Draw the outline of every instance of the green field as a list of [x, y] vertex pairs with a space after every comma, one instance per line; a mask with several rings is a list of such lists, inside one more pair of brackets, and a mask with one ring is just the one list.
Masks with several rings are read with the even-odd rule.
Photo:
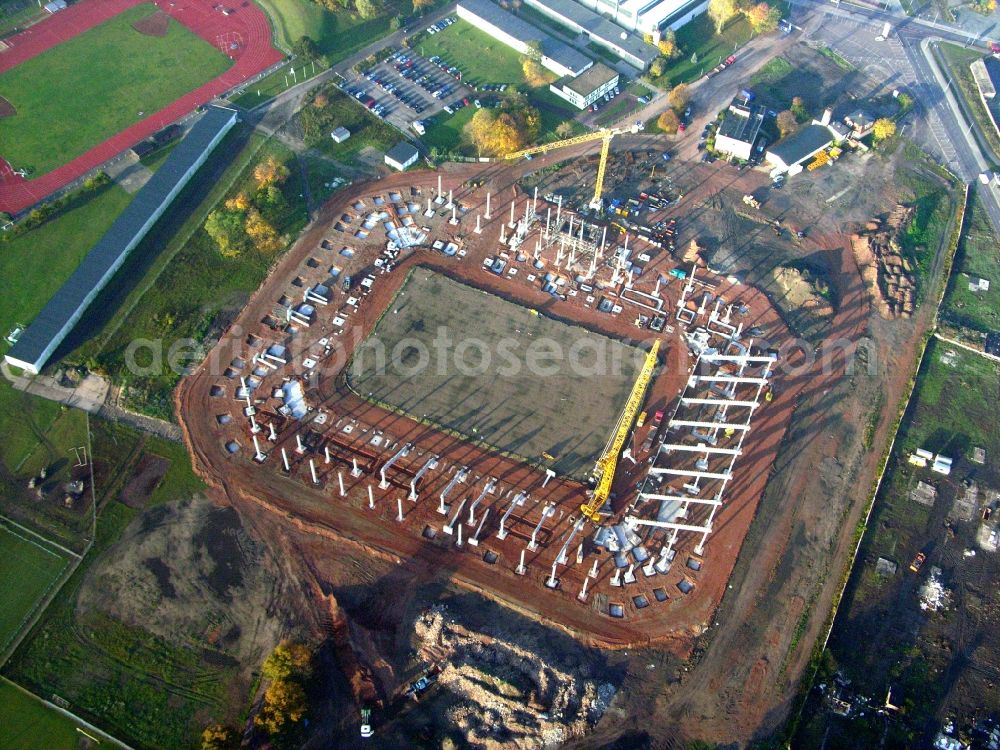
[[524, 76], [521, 64], [521, 55], [505, 44], [461, 19], [457, 19], [454, 24], [433, 35], [424, 35], [414, 48], [425, 57], [439, 56], [450, 65], [456, 66], [462, 71], [464, 83], [493, 83], [524, 84]]
[[7, 750], [37, 750], [42, 747], [48, 750], [79, 750], [82, 736], [77, 730], [78, 724], [7, 682], [0, 681], [0, 745]]
[[[705, 13], [676, 30], [676, 41], [681, 51], [680, 55], [668, 65], [663, 74], [653, 82], [661, 88], [670, 88], [679, 83], [687, 83], [696, 80], [720, 63], [722, 59], [738, 52], [738, 47], [748, 41], [753, 35], [748, 23], [742, 16], [726, 25], [720, 34], [716, 34], [713, 23]], [[738, 88], [740, 82], [734, 81], [733, 88]]]
[[4, 651], [35, 611], [36, 607], [66, 569], [70, 558], [29, 533], [0, 521], [0, 587], [4, 591], [3, 599], [4, 605], [0, 610], [0, 652]]
[[[303, 129], [305, 139], [308, 145], [344, 164], [351, 164], [359, 152], [368, 147], [385, 152], [402, 139], [399, 131], [384, 121], [379, 119], [334, 86], [330, 85], [322, 88], [322, 93], [329, 101], [324, 107], [307, 106], [296, 116]], [[346, 127], [352, 134], [347, 141], [337, 144], [329, 135], [338, 126]]]
[[13, 104], [18, 114], [0, 120], [0, 154], [16, 168], [28, 168], [34, 176], [46, 173], [80, 155], [106, 139], [224, 72], [232, 63], [226, 56], [172, 19], [166, 37], [143, 35], [130, 25], [156, 11], [152, 4], [141, 4], [86, 32], [66, 41], [0, 75], [0, 94]]
[[[942, 309], [942, 319], [946, 324], [978, 332], [987, 332], [1000, 329], [1000, 244], [979, 199], [974, 198], [965, 231], [960, 242], [954, 271], [950, 280]], [[970, 291], [969, 282], [972, 277], [990, 280], [990, 289], [986, 291]]]
[[[349, 385], [363, 397], [491, 446], [503, 453], [539, 462], [544, 452], [556, 457], [551, 466], [559, 473], [583, 478], [592, 470], [629, 392], [643, 355], [640, 349], [583, 328], [538, 315], [534, 311], [454, 280], [424, 267], [414, 269], [392, 303], [394, 314], [384, 316], [350, 363]], [[419, 367], [421, 347], [430, 352], [424, 367]], [[442, 329], [449, 336], [450, 344], [437, 338]], [[378, 351], [394, 353], [380, 360]], [[586, 410], [571, 406], [587, 402]]]

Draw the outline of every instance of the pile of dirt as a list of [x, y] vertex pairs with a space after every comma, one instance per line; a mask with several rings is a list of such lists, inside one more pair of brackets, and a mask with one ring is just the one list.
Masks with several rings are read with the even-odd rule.
[[809, 311], [813, 315], [821, 317], [832, 317], [835, 312], [825, 295], [829, 295], [829, 286], [806, 271], [790, 266], [778, 266], [773, 271], [774, 278], [783, 294], [788, 305]]
[[138, 32], [145, 35], [157, 37], [162, 37], [166, 36], [169, 26], [170, 16], [164, 12], [158, 10], [152, 14], [133, 23], [132, 27]]
[[13, 116], [17, 114], [16, 108], [4, 97], [0, 96], [0, 118]]
[[915, 307], [915, 284], [910, 263], [903, 255], [897, 241], [898, 236], [912, 218], [913, 209], [898, 203], [884, 223], [876, 218], [868, 222], [863, 232], [852, 235], [852, 248], [866, 286], [882, 317], [890, 320], [899, 317], [910, 318]]
[[446, 710], [451, 725], [462, 733], [466, 745], [484, 748], [516, 747], [529, 748], [556, 746], [574, 737], [583, 737], [605, 712], [616, 691], [612, 683], [603, 684], [569, 668], [543, 659], [537, 651], [499, 636], [471, 630], [445, 617], [445, 606], [437, 605], [422, 614], [414, 624], [419, 652], [424, 660], [443, 665], [436, 682], [459, 699]]
[[170, 465], [170, 461], [154, 454], [144, 454], [140, 460], [131, 478], [121, 491], [121, 502], [132, 508], [142, 508], [165, 475]]
[[171, 641], [202, 644], [236, 659], [247, 672], [257, 667], [277, 642], [299, 628], [288, 602], [295, 598], [277, 561], [266, 547], [248, 535], [234, 509], [216, 507], [205, 498], [196, 498], [153, 507], [134, 520], [117, 543], [89, 572], [87, 582], [82, 586], [77, 605], [80, 612], [97, 611]]

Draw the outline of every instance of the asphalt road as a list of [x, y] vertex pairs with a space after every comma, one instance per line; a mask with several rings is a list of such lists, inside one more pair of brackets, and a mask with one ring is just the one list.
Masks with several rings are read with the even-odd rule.
[[[971, 182], [990, 167], [994, 160], [983, 153], [974, 135], [975, 123], [966, 118], [956, 98], [959, 93], [931, 56], [929, 43], [942, 40], [968, 46], [976, 40], [966, 33], [935, 22], [846, 4], [836, 5], [810, 0], [792, 0], [792, 21], [798, 23], [820, 13], [829, 19], [815, 29], [814, 38], [826, 41], [830, 46], [877, 80], [881, 69], [885, 80], [900, 79], [900, 83], [912, 91], [920, 120], [926, 132], [917, 135], [925, 147], [939, 155], [943, 163], [964, 182]], [[977, 191], [995, 231], [1000, 232], [1000, 198], [993, 184]], [[875, 38], [886, 21], [893, 25], [888, 42], [877, 42]], [[988, 51], [984, 42], [975, 45], [978, 50]], [[845, 24], [854, 31], [845, 34]]]

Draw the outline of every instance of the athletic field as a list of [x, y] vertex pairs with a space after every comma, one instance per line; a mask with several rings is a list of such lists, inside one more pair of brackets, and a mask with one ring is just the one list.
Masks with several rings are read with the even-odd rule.
[[349, 384], [362, 397], [523, 459], [546, 463], [559, 473], [581, 479], [588, 476], [613, 431], [643, 360], [645, 352], [584, 328], [544, 317], [529, 309], [422, 267], [415, 268], [367, 340], [359, 347], [349, 367]]
[[[146, 2], [128, 10], [0, 74], [0, 94], [7, 102], [0, 105], [7, 115], [0, 117], [0, 155], [15, 169], [28, 168], [30, 177], [40, 176], [74, 159], [121, 130], [153, 113], [225, 72], [232, 63], [225, 54]], [[139, 24], [147, 33], [137, 31], [132, 25], [155, 14], [157, 19]]]
[[33, 612], [36, 605], [49, 589], [59, 578], [69, 563], [69, 558], [30, 534], [0, 520], [0, 588], [3, 604], [0, 608], [0, 652], [4, 651]]

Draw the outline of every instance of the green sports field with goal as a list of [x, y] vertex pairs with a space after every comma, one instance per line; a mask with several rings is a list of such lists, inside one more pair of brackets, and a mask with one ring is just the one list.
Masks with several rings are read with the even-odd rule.
[[0, 608], [0, 652], [4, 651], [34, 613], [36, 608], [48, 592], [57, 582], [70, 563], [71, 557], [31, 533], [0, 519], [0, 598], [4, 606]]
[[96, 145], [225, 72], [233, 61], [171, 17], [162, 36], [137, 31], [132, 25], [159, 12], [152, 3], [142, 3], [0, 74], [0, 94], [15, 112], [0, 118], [0, 155], [15, 169], [28, 169], [30, 177], [38, 177], [78, 157]]

